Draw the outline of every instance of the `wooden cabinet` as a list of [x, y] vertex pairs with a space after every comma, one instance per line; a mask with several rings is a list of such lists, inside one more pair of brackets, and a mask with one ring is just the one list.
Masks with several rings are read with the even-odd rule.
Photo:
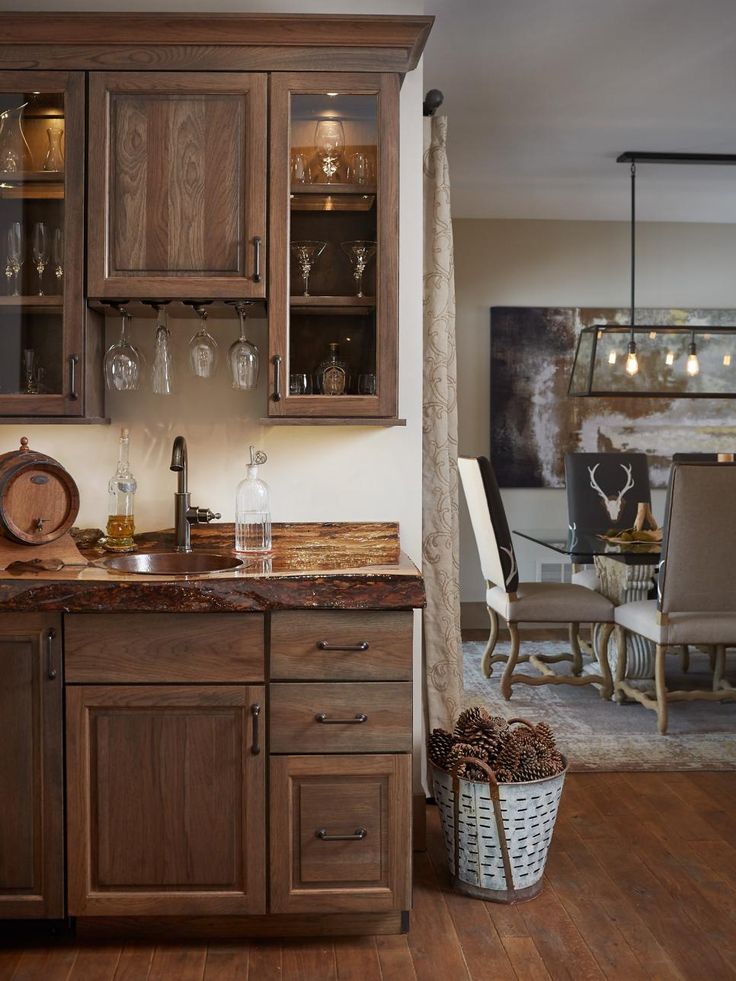
[[343, 912], [376, 912], [408, 909], [411, 904], [411, 757], [407, 755], [301, 756], [276, 756], [271, 758], [271, 908], [274, 913]]
[[0, 71], [0, 228], [2, 232], [0, 306], [2, 357], [0, 364], [0, 416], [43, 422], [45, 418], [99, 416], [102, 412], [102, 381], [97, 354], [101, 344], [99, 319], [85, 310], [84, 295], [85, 76], [80, 72]]
[[0, 838], [0, 918], [61, 918], [64, 914], [63, 876], [64, 868], [63, 826], [63, 767], [61, 627], [60, 617], [38, 614], [0, 614], [0, 621]]
[[398, 410], [398, 78], [395, 74], [343, 73], [276, 73], [271, 82], [270, 167], [270, 201], [269, 356], [272, 375], [268, 414], [273, 417], [333, 418], [395, 418]]
[[70, 915], [193, 915], [265, 913], [265, 690], [263, 686], [84, 685], [67, 687], [68, 906]]
[[265, 296], [266, 111], [266, 74], [189, 72], [127, 72], [115, 73], [92, 72], [89, 77], [90, 97], [88, 247], [88, 295], [97, 298], [259, 298]]

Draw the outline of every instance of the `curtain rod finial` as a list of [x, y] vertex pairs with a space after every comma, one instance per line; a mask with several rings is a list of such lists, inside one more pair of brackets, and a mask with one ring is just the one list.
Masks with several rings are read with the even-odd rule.
[[444, 99], [443, 93], [437, 89], [431, 89], [426, 93], [423, 104], [423, 114], [425, 117], [429, 117], [433, 116], [443, 103]]

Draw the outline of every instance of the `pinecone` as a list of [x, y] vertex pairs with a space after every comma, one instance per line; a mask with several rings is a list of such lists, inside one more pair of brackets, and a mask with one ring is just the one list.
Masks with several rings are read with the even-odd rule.
[[481, 705], [463, 711], [458, 718], [454, 731], [454, 738], [471, 745], [476, 749], [476, 755], [493, 762], [497, 755], [504, 737], [508, 730], [508, 723], [501, 717], [491, 716]]
[[453, 733], [454, 738], [458, 741], [470, 743], [473, 736], [477, 734], [481, 725], [492, 719], [486, 709], [481, 706], [475, 706], [464, 710], [458, 716]]
[[428, 754], [429, 758], [434, 764], [442, 769], [447, 769], [447, 758], [453, 745], [453, 738], [450, 733], [441, 728], [435, 728], [428, 738], [427, 743]]
[[550, 750], [556, 750], [556, 742], [555, 737], [551, 728], [547, 723], [541, 722], [535, 726], [535, 733], [540, 743], [544, 745]]
[[[452, 771], [454, 764], [463, 756], [477, 757], [477, 753], [472, 745], [460, 742], [455, 742], [447, 757], [447, 770]], [[456, 774], [461, 778], [473, 781], [478, 781], [487, 782], [488, 778], [484, 771], [471, 763], [463, 762], [459, 767]]]

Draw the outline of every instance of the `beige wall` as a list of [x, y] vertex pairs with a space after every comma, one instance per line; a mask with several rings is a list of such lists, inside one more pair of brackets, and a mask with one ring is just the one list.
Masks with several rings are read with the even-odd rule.
[[[624, 222], [608, 222], [457, 219], [454, 223], [457, 312], [459, 443], [462, 454], [489, 454], [490, 432], [490, 307], [495, 305], [522, 306], [626, 306], [628, 302], [629, 226]], [[643, 306], [736, 307], [736, 228], [728, 224], [642, 224], [638, 231], [637, 274], [637, 304]], [[565, 491], [525, 489], [503, 491], [511, 527], [566, 527]], [[465, 603], [482, 601], [484, 588], [473, 540], [462, 501], [461, 548], [461, 592]], [[553, 553], [515, 539], [522, 578], [535, 578], [537, 559], [554, 560]], [[654, 505], [661, 515], [663, 494], [655, 492]]]

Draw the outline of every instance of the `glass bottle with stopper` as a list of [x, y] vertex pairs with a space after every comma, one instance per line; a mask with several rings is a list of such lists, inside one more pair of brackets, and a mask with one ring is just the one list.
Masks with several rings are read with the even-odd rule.
[[327, 359], [321, 362], [317, 370], [317, 376], [320, 392], [324, 395], [335, 396], [345, 394], [348, 386], [348, 374], [346, 362], [340, 358], [340, 345], [336, 342], [330, 342], [329, 347], [330, 353]]
[[259, 478], [259, 467], [267, 462], [266, 453], [250, 445], [250, 462], [247, 468], [247, 476], [239, 483], [236, 494], [235, 550], [239, 552], [267, 552], [271, 550], [272, 542], [270, 502], [270, 494], [267, 484]]
[[128, 552], [135, 550], [134, 531], [134, 501], [137, 483], [131, 471], [129, 459], [130, 437], [128, 428], [122, 428], [120, 434], [117, 470], [108, 483], [108, 494], [109, 502], [108, 509], [107, 534], [101, 543], [107, 551]]

